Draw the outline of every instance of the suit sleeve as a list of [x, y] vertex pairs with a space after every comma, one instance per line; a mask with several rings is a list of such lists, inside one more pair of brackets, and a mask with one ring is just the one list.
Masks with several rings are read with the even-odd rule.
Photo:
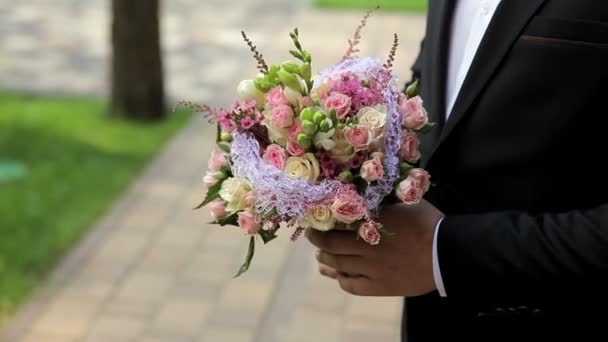
[[603, 293], [608, 285], [608, 203], [591, 209], [534, 215], [518, 212], [503, 212], [457, 216], [447, 216], [442, 222], [437, 241], [438, 256], [445, 290], [450, 298], [472, 298], [493, 300], [496, 304], [518, 300], [559, 300], [568, 294], [595, 295]]

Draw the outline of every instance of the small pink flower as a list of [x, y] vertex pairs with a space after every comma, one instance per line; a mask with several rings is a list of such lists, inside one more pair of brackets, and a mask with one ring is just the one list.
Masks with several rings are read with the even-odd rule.
[[300, 120], [296, 119], [293, 124], [288, 130], [288, 140], [293, 143], [297, 143], [297, 138], [300, 133], [303, 133], [303, 128]]
[[307, 96], [305, 96], [303, 97], [298, 99], [298, 101], [299, 107], [303, 109], [304, 108], [311, 107], [314, 105], [312, 100], [311, 97]]
[[359, 236], [365, 241], [371, 245], [377, 245], [380, 240], [380, 230], [382, 227], [382, 225], [376, 222], [371, 221], [367, 221], [362, 223], [358, 231]]
[[294, 124], [294, 113], [291, 107], [287, 105], [282, 104], [272, 109], [272, 125], [277, 128], [288, 128]]
[[325, 108], [328, 112], [332, 109], [336, 110], [337, 119], [343, 119], [349, 114], [351, 107], [351, 98], [348, 96], [340, 93], [334, 92], [326, 99], [325, 104]]
[[374, 158], [363, 163], [360, 173], [362, 178], [368, 182], [376, 181], [384, 177], [384, 170], [382, 162], [379, 158]]
[[306, 150], [296, 143], [288, 142], [287, 147], [287, 151], [290, 155], [299, 157], [305, 154], [306, 152]]
[[227, 160], [227, 156], [225, 152], [216, 146], [213, 150], [208, 161], [208, 165], [209, 171], [214, 172], [220, 171], [222, 167], [226, 166], [228, 164]]
[[352, 223], [363, 218], [367, 215], [367, 210], [364, 199], [358, 194], [356, 190], [352, 190], [350, 191], [343, 191], [337, 196], [332, 205], [332, 212], [335, 218], [339, 221], [348, 224]]
[[241, 229], [245, 234], [250, 235], [254, 235], [258, 233], [261, 228], [261, 224], [256, 221], [256, 216], [252, 211], [246, 210], [238, 213], [238, 224]]
[[226, 210], [224, 201], [220, 200], [221, 199], [216, 199], [208, 204], [207, 206], [214, 221], [218, 221], [223, 219], [228, 216], [228, 212]]
[[405, 127], [409, 129], [418, 130], [424, 127], [428, 122], [428, 116], [427, 112], [423, 106], [423, 102], [422, 97], [418, 96], [408, 99], [407, 100], [403, 95], [400, 99], [399, 110], [402, 116]]
[[284, 96], [283, 89], [279, 86], [272, 88], [266, 95], [266, 103], [268, 107], [272, 108], [277, 107], [281, 105], [285, 105], [289, 104], [289, 103], [288, 99]]
[[399, 184], [397, 188], [396, 194], [399, 199], [405, 204], [410, 205], [418, 204], [422, 198], [423, 194], [421, 190], [418, 186], [417, 181], [410, 177], [408, 177]]
[[360, 126], [356, 128], [347, 127], [344, 132], [345, 137], [348, 143], [355, 148], [355, 151], [360, 151], [368, 149], [373, 137], [371, 130], [367, 127], [364, 126]]
[[270, 163], [272, 165], [276, 167], [277, 169], [282, 170], [284, 167], [287, 156], [285, 150], [280, 146], [276, 144], [272, 144], [267, 147], [265, 153], [264, 151], [263, 159]]
[[203, 178], [203, 183], [208, 187], [210, 187], [215, 185], [218, 183], [219, 179], [217, 176], [217, 172], [207, 171], [206, 175]]
[[420, 141], [416, 133], [410, 131], [404, 130], [403, 135], [403, 139], [401, 148], [400, 152], [400, 156], [401, 160], [408, 161], [406, 162], [414, 163], [418, 162], [421, 156], [420, 147]]
[[423, 194], [427, 192], [430, 188], [430, 174], [425, 170], [418, 168], [417, 168], [410, 170], [409, 175], [408, 177], [411, 178], [415, 181], [416, 185], [423, 193]]
[[247, 116], [242, 119], [241, 118], [240, 124], [243, 129], [246, 130], [250, 129], [255, 123], [255, 122], [251, 117]]

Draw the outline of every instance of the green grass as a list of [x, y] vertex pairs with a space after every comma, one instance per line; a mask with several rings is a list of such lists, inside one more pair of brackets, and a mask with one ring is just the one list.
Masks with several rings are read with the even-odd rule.
[[32, 97], [0, 93], [0, 162], [10, 160], [23, 162], [28, 169], [24, 178], [0, 181], [0, 318], [9, 316], [27, 296], [49, 273], [61, 258], [126, 188], [128, 184], [164, 144], [192, 115], [184, 112], [171, 115], [170, 119], [162, 123], [137, 123], [116, 119], [109, 119], [103, 115], [105, 103], [95, 100], [60, 98]]
[[342, 8], [365, 9], [370, 9], [379, 4], [381, 10], [394, 11], [426, 12], [427, 6], [427, 0], [378, 0], [374, 1], [364, 0], [315, 0], [314, 4], [319, 7], [324, 8]]

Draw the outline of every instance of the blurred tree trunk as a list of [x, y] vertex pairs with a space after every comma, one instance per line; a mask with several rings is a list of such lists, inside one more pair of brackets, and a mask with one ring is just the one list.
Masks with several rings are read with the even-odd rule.
[[163, 119], [166, 115], [163, 70], [160, 42], [160, 17], [159, 0], [112, 0], [112, 46], [113, 50], [112, 67], [111, 114], [137, 119], [154, 120]]

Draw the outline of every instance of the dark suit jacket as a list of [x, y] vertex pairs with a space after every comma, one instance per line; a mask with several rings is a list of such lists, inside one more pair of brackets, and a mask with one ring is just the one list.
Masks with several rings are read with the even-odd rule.
[[453, 340], [471, 341], [522, 340], [549, 341], [565, 340], [567, 336], [576, 336], [575, 341], [585, 341], [584, 335], [599, 330], [606, 341], [606, 323], [596, 321], [606, 317], [608, 289], [608, 165], [605, 161], [608, 153], [608, 0], [502, 0], [477, 53], [449, 119], [445, 122], [445, 90], [450, 24], [455, 0], [430, 0], [426, 36], [412, 72], [421, 79], [421, 93], [432, 119], [440, 126], [424, 138], [422, 166], [428, 169], [435, 184], [426, 197], [447, 215], [438, 234], [438, 257], [448, 298], [441, 298], [435, 293], [405, 300], [404, 331], [411, 342]]

